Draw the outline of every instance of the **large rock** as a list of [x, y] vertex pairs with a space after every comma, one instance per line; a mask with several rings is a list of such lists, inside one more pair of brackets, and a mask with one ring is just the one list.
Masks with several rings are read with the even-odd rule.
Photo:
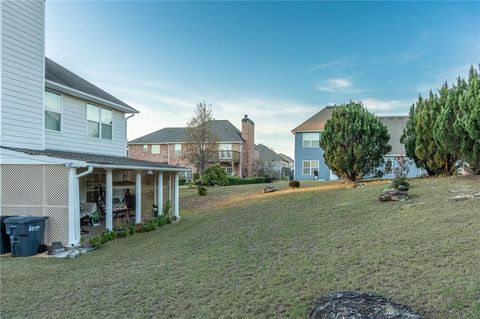
[[335, 319], [339, 318], [348, 319], [352, 319], [356, 318], [367, 319], [422, 319], [423, 317], [411, 308], [400, 304], [394, 303], [378, 295], [371, 294], [345, 291], [341, 291], [321, 297], [314, 309], [310, 312], [309, 319]]
[[380, 202], [381, 201], [403, 201], [408, 199], [408, 194], [406, 191], [402, 191], [397, 189], [385, 189], [379, 197]]

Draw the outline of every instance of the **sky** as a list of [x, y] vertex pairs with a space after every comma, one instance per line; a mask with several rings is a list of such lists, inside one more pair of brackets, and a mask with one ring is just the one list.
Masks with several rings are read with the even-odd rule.
[[480, 2], [174, 2], [90, 2], [60, 2], [48, 0], [46, 4], [46, 56], [57, 62], [137, 109], [141, 113], [128, 120], [128, 136], [130, 140], [165, 127], [185, 126], [198, 102], [211, 103], [215, 119], [227, 119], [240, 129], [244, 113], [255, 122], [255, 140], [293, 158], [294, 140], [291, 130], [327, 105], [361, 101], [371, 111], [378, 115], [407, 115], [410, 106], [420, 94], [425, 95], [430, 89], [437, 90], [444, 81], [452, 82], [459, 76], [466, 77], [470, 65], [480, 64]]

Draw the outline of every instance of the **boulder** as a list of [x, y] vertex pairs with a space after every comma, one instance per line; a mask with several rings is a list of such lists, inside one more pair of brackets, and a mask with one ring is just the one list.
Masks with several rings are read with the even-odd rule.
[[386, 319], [423, 319], [421, 315], [410, 307], [392, 302], [378, 295], [367, 293], [363, 293], [347, 291], [340, 291], [321, 297], [319, 301], [311, 311], [309, 317], [311, 319], [357, 318]]
[[379, 197], [380, 202], [381, 201], [403, 201], [408, 199], [408, 192], [397, 189], [385, 189]]
[[448, 199], [451, 201], [463, 201], [467, 200], [475, 198], [474, 197], [474, 195], [466, 194], [460, 194]]

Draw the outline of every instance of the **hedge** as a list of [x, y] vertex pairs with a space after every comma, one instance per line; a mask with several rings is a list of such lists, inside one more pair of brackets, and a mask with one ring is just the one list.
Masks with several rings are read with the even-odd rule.
[[228, 177], [228, 185], [238, 185], [253, 184], [266, 183], [265, 177], [252, 177], [244, 178], [232, 177]]

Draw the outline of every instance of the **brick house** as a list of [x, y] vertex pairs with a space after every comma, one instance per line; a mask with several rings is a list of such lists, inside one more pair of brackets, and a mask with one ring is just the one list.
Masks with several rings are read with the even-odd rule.
[[[253, 176], [255, 164], [259, 159], [259, 149], [256, 147], [254, 138], [255, 134], [255, 123], [246, 115], [241, 121], [241, 131], [228, 120], [213, 120], [212, 128], [218, 137], [218, 150], [217, 154], [212, 155], [208, 165], [210, 166], [216, 164], [223, 166], [228, 175], [242, 177]], [[187, 127], [167, 127], [138, 138], [128, 142], [128, 156], [132, 158], [162, 163], [178, 165], [185, 167], [190, 168], [190, 174], [196, 173], [196, 169], [195, 165], [184, 158], [183, 154], [186, 145]]]

